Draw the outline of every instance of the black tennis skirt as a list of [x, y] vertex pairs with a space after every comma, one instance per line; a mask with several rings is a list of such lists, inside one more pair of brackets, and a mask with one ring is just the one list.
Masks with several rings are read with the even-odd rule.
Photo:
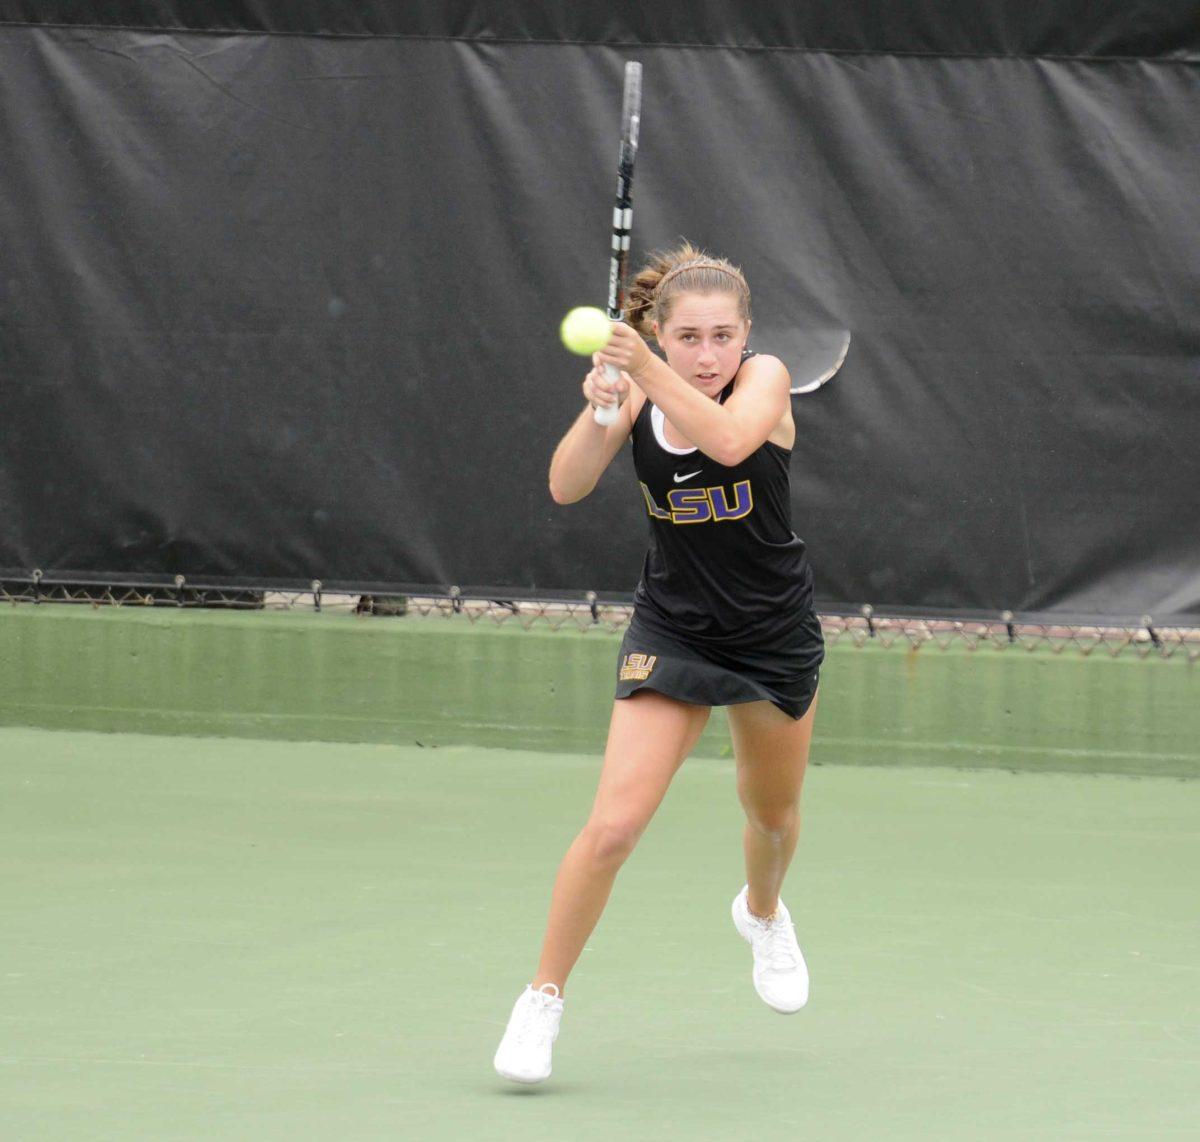
[[825, 648], [818, 616], [810, 610], [801, 622], [768, 647], [719, 646], [683, 639], [636, 609], [618, 654], [616, 699], [624, 699], [645, 688], [687, 703], [712, 707], [767, 700], [796, 720], [805, 716], [815, 697]]

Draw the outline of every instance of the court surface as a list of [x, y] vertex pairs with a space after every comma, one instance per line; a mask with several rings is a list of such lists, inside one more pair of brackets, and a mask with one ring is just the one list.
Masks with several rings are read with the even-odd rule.
[[786, 893], [813, 976], [810, 1007], [792, 1018], [769, 1012], [752, 993], [749, 952], [729, 923], [729, 901], [740, 886], [739, 816], [729, 760], [690, 760], [629, 866], [571, 984], [552, 1080], [544, 1088], [516, 1088], [493, 1076], [489, 1062], [512, 1003], [533, 967], [554, 866], [590, 804], [596, 758], [456, 747], [432, 749], [0, 729], [0, 905], [4, 919], [0, 1027], [0, 1134], [7, 1139], [841, 1139], [1160, 1139], [1196, 1137], [1200, 1064], [1200, 781], [910, 768], [813, 767], [805, 793], [806, 827]]

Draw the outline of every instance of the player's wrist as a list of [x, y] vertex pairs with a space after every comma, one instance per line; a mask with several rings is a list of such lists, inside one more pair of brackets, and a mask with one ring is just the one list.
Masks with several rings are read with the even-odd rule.
[[648, 375], [657, 359], [643, 343], [640, 351], [636, 356], [636, 360], [631, 360], [627, 369], [631, 379], [640, 386], [643, 381], [647, 379]]

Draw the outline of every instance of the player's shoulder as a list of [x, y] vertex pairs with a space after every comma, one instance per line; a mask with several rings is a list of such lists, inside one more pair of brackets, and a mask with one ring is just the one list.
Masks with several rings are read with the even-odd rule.
[[777, 357], [770, 354], [755, 352], [744, 357], [738, 372], [739, 381], [751, 379], [768, 383], [772, 381], [790, 385], [790, 375], [783, 361]]
[[747, 350], [744, 354], [741, 369], [757, 371], [761, 370], [782, 369], [786, 372], [786, 367], [780, 358], [768, 353]]

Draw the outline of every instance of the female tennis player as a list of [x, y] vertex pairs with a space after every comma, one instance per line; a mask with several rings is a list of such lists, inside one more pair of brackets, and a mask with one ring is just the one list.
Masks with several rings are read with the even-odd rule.
[[[737, 267], [687, 245], [656, 257], [634, 278], [627, 303], [627, 324], [617, 323], [582, 385], [588, 404], [553, 453], [549, 487], [556, 502], [571, 503], [587, 497], [626, 439], [632, 437], [634, 465], [650, 521], [650, 546], [635, 596], [634, 615], [619, 651], [616, 695], [598, 789], [589, 818], [563, 858], [555, 881], [539, 966], [514, 1008], [493, 1063], [501, 1075], [516, 1082], [537, 1083], [551, 1075], [551, 1049], [559, 1031], [566, 981], [609, 898], [614, 879], [657, 809], [675, 772], [695, 745], [714, 705], [727, 705], [744, 825], [745, 885], [732, 901], [733, 923], [753, 952], [752, 980], [761, 1000], [780, 1013], [796, 1012], [808, 1001], [808, 973], [780, 890], [798, 839], [800, 796], [812, 731], [823, 639], [812, 605], [812, 575], [803, 542], [791, 529], [788, 466], [795, 435], [787, 370], [778, 359], [745, 350], [751, 323], [749, 288]], [[593, 406], [620, 404], [617, 423], [602, 428], [594, 419]], [[607, 363], [619, 366], [622, 379], [610, 387], [604, 376]], [[649, 351], [648, 336], [654, 336], [666, 361]]]

